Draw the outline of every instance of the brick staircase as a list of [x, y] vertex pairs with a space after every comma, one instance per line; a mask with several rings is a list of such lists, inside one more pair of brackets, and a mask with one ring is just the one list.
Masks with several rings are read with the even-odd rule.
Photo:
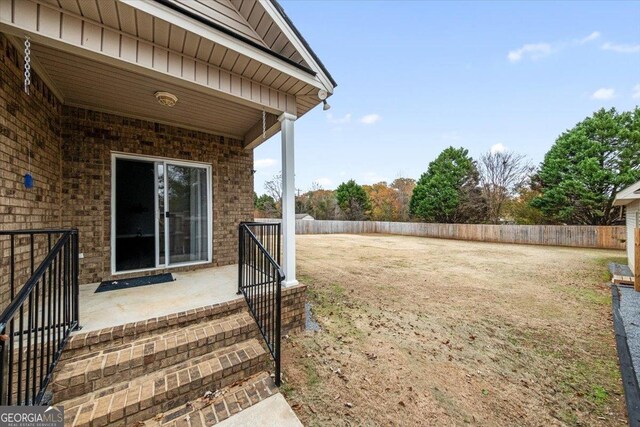
[[247, 310], [243, 299], [231, 302], [88, 333], [80, 333], [72, 337], [55, 372], [50, 388], [53, 395], [53, 404], [65, 406], [65, 426], [94, 426], [117, 425], [135, 426], [212, 425], [278, 392], [268, 372], [271, 358], [265, 349], [256, 324]]

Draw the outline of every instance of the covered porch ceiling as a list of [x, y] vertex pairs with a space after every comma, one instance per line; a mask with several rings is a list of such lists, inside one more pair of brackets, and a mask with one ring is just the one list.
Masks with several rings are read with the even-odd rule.
[[[263, 111], [266, 116], [266, 138], [280, 131], [279, 116], [300, 117], [333, 93], [335, 82], [275, 1], [255, 2], [255, 8], [248, 7], [252, 2], [223, 0], [202, 2], [171, 0], [0, 0], [0, 28], [21, 53], [25, 36], [30, 37], [32, 66], [63, 104], [153, 121], [224, 135], [243, 140], [246, 148], [253, 148], [263, 142]], [[178, 97], [176, 105], [170, 108], [159, 104], [155, 98], [157, 91], [169, 92]]]
[[[257, 122], [262, 120], [262, 110], [221, 98], [196, 88], [190, 88], [178, 81], [150, 77], [128, 70], [119, 68], [38, 44], [33, 42], [31, 49], [33, 62], [37, 63], [43, 79], [67, 105], [105, 112], [219, 134], [237, 139], [244, 140], [247, 133]], [[179, 98], [174, 107], [163, 106], [156, 100], [155, 93], [159, 91], [170, 92]]]

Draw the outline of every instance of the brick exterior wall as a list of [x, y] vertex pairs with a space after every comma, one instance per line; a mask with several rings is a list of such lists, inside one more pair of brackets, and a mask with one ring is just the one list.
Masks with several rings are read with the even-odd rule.
[[111, 152], [147, 155], [189, 161], [203, 162], [212, 165], [213, 229], [213, 263], [199, 266], [206, 267], [232, 264], [237, 262], [237, 227], [239, 222], [251, 220], [253, 213], [253, 152], [244, 150], [239, 141], [215, 135], [124, 117], [65, 106], [62, 113], [63, 180], [62, 199], [63, 204], [62, 223], [64, 227], [79, 227], [81, 251], [84, 255], [81, 265], [81, 283], [93, 282], [111, 277]]
[[[237, 262], [237, 224], [253, 218], [253, 152], [242, 149], [240, 141], [216, 135], [66, 106], [62, 106], [36, 73], [32, 73], [31, 96], [23, 92], [23, 63], [21, 55], [0, 32], [0, 230], [69, 227], [80, 228], [80, 251], [85, 255], [80, 264], [81, 284], [111, 278], [111, 151], [208, 163], [212, 168], [212, 198], [213, 263], [197, 267], [221, 266]], [[17, 240], [18, 256], [16, 283], [24, 283], [28, 275], [28, 240]], [[0, 307], [5, 307], [9, 297], [8, 274], [0, 274]], [[23, 184], [23, 177], [29, 168], [29, 152], [35, 186], [27, 191]], [[9, 254], [9, 239], [0, 237], [0, 255], [6, 260]]]
[[[32, 82], [29, 96], [23, 90], [23, 61], [19, 53], [0, 32], [0, 230], [26, 229], [59, 227], [61, 223], [61, 179], [60, 104], [36, 73], [32, 73]], [[30, 275], [28, 247], [29, 240], [24, 237], [16, 240], [16, 293]], [[4, 308], [10, 299], [8, 266], [3, 263], [0, 278], [0, 307]], [[10, 238], [0, 236], [0, 255], [4, 261], [9, 257]], [[44, 257], [46, 241], [43, 237], [35, 240], [36, 263]], [[29, 170], [29, 162], [34, 182], [32, 190], [24, 187], [24, 176]]]

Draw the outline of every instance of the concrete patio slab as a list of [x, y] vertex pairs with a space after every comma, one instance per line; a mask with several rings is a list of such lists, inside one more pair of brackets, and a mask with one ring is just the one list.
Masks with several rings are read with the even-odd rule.
[[100, 283], [80, 285], [80, 323], [84, 332], [147, 319], [232, 300], [238, 298], [237, 292], [237, 264], [228, 266], [208, 268], [189, 272], [172, 273], [176, 280], [172, 282], [150, 285], [98, 293], [94, 293]]
[[225, 420], [218, 424], [221, 427], [243, 427], [250, 426], [273, 427], [302, 427], [303, 425], [289, 405], [282, 394], [277, 393]]

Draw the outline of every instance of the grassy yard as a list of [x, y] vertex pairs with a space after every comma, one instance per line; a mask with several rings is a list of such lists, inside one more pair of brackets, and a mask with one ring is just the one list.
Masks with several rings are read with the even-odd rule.
[[309, 298], [323, 332], [298, 334], [284, 341], [284, 393], [305, 425], [624, 425], [626, 416], [611, 321], [610, 294], [605, 273], [607, 260], [621, 260], [622, 251], [593, 250], [483, 243], [383, 235], [298, 235], [299, 279], [309, 285]]

